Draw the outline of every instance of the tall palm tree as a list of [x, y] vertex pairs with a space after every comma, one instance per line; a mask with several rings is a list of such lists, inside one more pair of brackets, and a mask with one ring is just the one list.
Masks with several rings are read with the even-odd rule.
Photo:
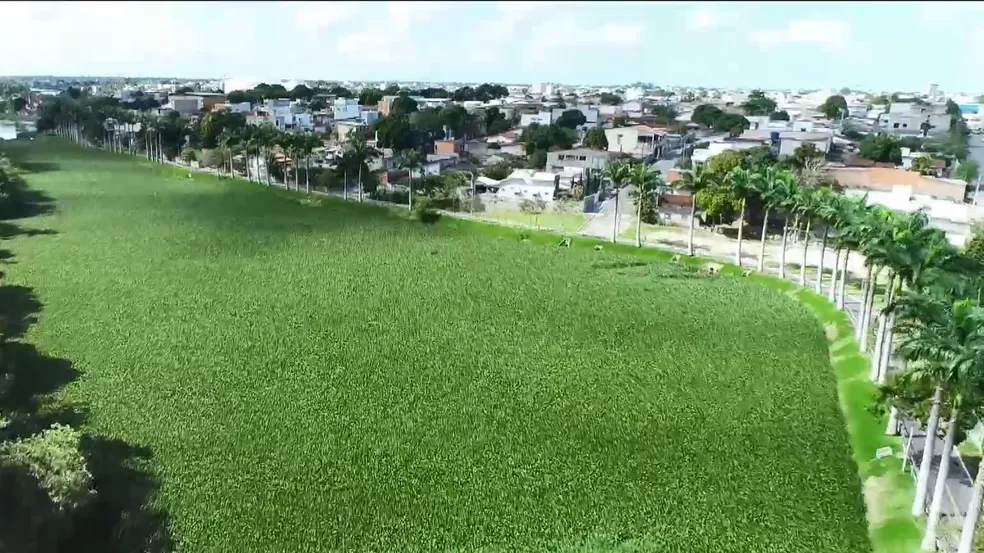
[[726, 185], [737, 195], [741, 198], [738, 223], [738, 231], [735, 258], [735, 264], [742, 267], [742, 243], [747, 199], [754, 187], [752, 181], [753, 177], [758, 178], [757, 174], [751, 174], [746, 169], [739, 167], [735, 167], [732, 171], [728, 173], [725, 179]]
[[799, 280], [800, 286], [806, 286], [807, 282], [806, 276], [806, 272], [808, 261], [808, 251], [810, 239], [811, 225], [816, 214], [818, 206], [816, 198], [818, 191], [817, 189], [801, 186], [796, 203], [796, 207], [799, 213], [801, 220], [805, 221], [803, 251]]
[[358, 165], [359, 202], [363, 202], [363, 166], [367, 166], [369, 162], [379, 156], [380, 152], [374, 147], [368, 144], [365, 134], [359, 131], [355, 131], [349, 137], [350, 154], [352, 161]]
[[413, 210], [413, 172], [421, 166], [422, 157], [419, 151], [413, 150], [408, 150], [399, 155], [398, 161], [399, 166], [408, 169], [408, 210]]
[[311, 156], [315, 150], [321, 148], [323, 144], [321, 138], [317, 135], [313, 133], [305, 133], [303, 142], [305, 158], [305, 180], [306, 190], [309, 194], [311, 190], [310, 185]]
[[714, 173], [707, 170], [704, 163], [695, 167], [690, 171], [683, 174], [681, 179], [678, 181], [678, 188], [690, 192], [692, 201], [691, 211], [689, 220], [688, 241], [688, 256], [694, 256], [694, 234], [697, 203], [697, 194], [701, 191], [709, 188], [717, 184], [717, 177]]
[[815, 291], [819, 294], [823, 294], [823, 275], [825, 255], [828, 243], [829, 232], [834, 223], [835, 218], [838, 216], [838, 204], [840, 197], [829, 188], [818, 188], [814, 195], [815, 209], [815, 216], [817, 220], [823, 224], [823, 230], [820, 254], [817, 266], [817, 277], [815, 285]]
[[218, 138], [219, 150], [222, 160], [221, 166], [224, 172], [226, 165], [226, 154], [228, 154], [229, 162], [229, 175], [233, 177], [232, 164], [232, 147], [235, 141], [235, 138], [230, 128], [223, 129]]
[[662, 176], [658, 171], [654, 172], [646, 164], [638, 164], [630, 170], [629, 181], [635, 188], [637, 211], [636, 217], [637, 221], [636, 230], [636, 247], [642, 247], [641, 236], [642, 212], [643, 203], [646, 203], [644, 197], [651, 197], [664, 183]]
[[283, 156], [283, 181], [285, 189], [289, 189], [289, 184], [290, 168], [287, 161], [293, 157], [294, 139], [292, 134], [286, 131], [279, 131], [277, 135], [276, 143], [279, 147]]
[[[979, 382], [981, 363], [984, 358], [984, 310], [973, 300], [955, 299], [944, 291], [927, 290], [927, 294], [906, 290], [890, 308], [899, 320], [900, 341], [899, 351], [910, 364], [907, 377], [925, 379], [933, 388], [932, 404], [927, 424], [926, 438], [911, 515], [922, 516], [925, 503], [941, 404], [946, 394], [956, 394], [958, 400], [961, 392], [960, 383]], [[942, 500], [942, 486], [937, 486], [940, 496], [936, 506], [935, 522], [931, 513], [928, 530], [932, 530], [932, 545], [935, 546], [935, 528]], [[953, 402], [951, 417], [955, 422], [959, 407], [959, 401]], [[950, 452], [944, 451], [944, 459], [948, 459]]]
[[791, 216], [795, 215], [798, 210], [798, 202], [800, 198], [800, 186], [796, 178], [795, 174], [790, 171], [782, 172], [780, 179], [777, 180], [777, 187], [775, 190], [778, 200], [776, 206], [784, 209], [786, 213], [781, 241], [779, 273], [780, 278], [785, 278], [785, 273], [787, 242], [790, 229], [789, 221]]
[[763, 219], [759, 258], [758, 263], [758, 271], [763, 272], [765, 268], [765, 253], [769, 216], [772, 209], [778, 207], [784, 199], [782, 192], [783, 188], [780, 181], [787, 178], [788, 171], [784, 171], [775, 166], [768, 166], [762, 176], [752, 180], [753, 187], [765, 208]]
[[614, 189], [614, 212], [612, 236], [612, 243], [617, 242], [619, 195], [620, 188], [628, 181], [631, 169], [627, 163], [623, 160], [618, 160], [614, 161], [609, 161], [603, 169], [604, 176], [611, 182]]

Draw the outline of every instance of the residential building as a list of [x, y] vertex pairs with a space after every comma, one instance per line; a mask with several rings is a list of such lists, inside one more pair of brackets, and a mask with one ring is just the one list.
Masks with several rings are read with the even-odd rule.
[[434, 143], [435, 153], [440, 155], [459, 154], [464, 151], [464, 142], [461, 140], [436, 140]]
[[543, 111], [533, 114], [522, 114], [519, 123], [519, 127], [524, 128], [529, 126], [534, 123], [542, 125], [548, 125], [552, 123], [552, 113], [548, 111]]
[[372, 125], [378, 121], [381, 117], [379, 111], [374, 109], [362, 109], [360, 113], [360, 119], [367, 125]]
[[252, 109], [250, 102], [232, 103], [227, 103], [223, 105], [225, 105], [227, 110], [233, 113], [237, 113], [246, 114], [251, 113]]
[[361, 107], [358, 103], [358, 99], [350, 99], [340, 98], [335, 100], [335, 101], [331, 107], [334, 119], [337, 121], [359, 119], [361, 112]]
[[587, 105], [580, 105], [575, 107], [561, 108], [553, 109], [551, 113], [551, 120], [556, 122], [564, 112], [574, 109], [578, 110], [585, 116], [586, 122], [578, 128], [586, 129], [598, 126], [599, 122], [599, 109], [593, 106]]
[[350, 121], [337, 121], [335, 124], [335, 129], [339, 142], [347, 142], [349, 138], [350, 133], [356, 130], [367, 131], [368, 126], [360, 120], [356, 120]]
[[637, 125], [610, 129], [605, 129], [606, 138], [608, 143], [608, 152], [619, 152], [641, 157], [652, 155], [659, 156], [663, 138], [670, 132], [666, 129], [658, 128], [645, 125]]
[[537, 172], [531, 169], [516, 169], [505, 179], [499, 182], [498, 196], [500, 197], [520, 200], [525, 199], [541, 199], [545, 201], [552, 201], [559, 185], [560, 175], [547, 172]]
[[582, 175], [585, 169], [603, 170], [607, 163], [618, 156], [618, 153], [585, 148], [567, 150], [553, 151], [547, 153], [546, 170], [558, 172], [566, 176]]
[[169, 99], [169, 107], [183, 116], [198, 115], [202, 112], [204, 106], [204, 102], [203, 98], [199, 96], [181, 95], [172, 95]]
[[928, 134], [939, 134], [949, 132], [950, 117], [945, 110], [945, 105], [932, 105], [928, 106], [909, 102], [894, 102], [889, 107], [888, 111], [879, 115], [877, 122], [882, 131], [897, 134], [919, 134], [923, 132], [923, 124], [928, 122], [931, 126], [928, 130]]

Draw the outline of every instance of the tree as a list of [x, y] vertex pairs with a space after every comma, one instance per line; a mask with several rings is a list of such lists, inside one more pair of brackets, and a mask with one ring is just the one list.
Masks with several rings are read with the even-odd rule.
[[715, 155], [706, 161], [707, 171], [711, 172], [721, 179], [735, 168], [745, 166], [745, 161], [744, 152], [740, 150], [728, 150]]
[[508, 177], [514, 169], [506, 162], [500, 162], [495, 164], [484, 167], [482, 171], [483, 176], [494, 180], [501, 181]]
[[557, 125], [565, 128], [574, 129], [586, 123], [586, 117], [579, 109], [572, 109], [570, 110], [564, 111], [555, 123]]
[[736, 219], [740, 213], [742, 198], [719, 179], [718, 184], [700, 191], [696, 194], [696, 202], [706, 221], [715, 224], [728, 224]]
[[533, 124], [526, 128], [521, 136], [521, 140], [525, 145], [526, 153], [529, 155], [536, 151], [547, 151], [553, 148], [557, 148], [566, 149], [572, 147], [577, 138], [576, 134], [573, 130], [555, 125], [541, 125]]
[[773, 112], [769, 115], [769, 119], [775, 121], [789, 121], [790, 117], [787, 111], [783, 110]]
[[862, 157], [878, 162], [889, 162], [897, 164], [901, 164], [901, 146], [899, 140], [887, 135], [881, 135], [877, 136], [869, 135], [860, 144], [859, 152]]
[[775, 111], [776, 107], [776, 103], [765, 95], [763, 91], [759, 90], [753, 90], [749, 95], [747, 99], [741, 106], [747, 115], [768, 115]]
[[401, 95], [394, 99], [391, 105], [391, 111], [398, 111], [407, 114], [417, 111], [418, 105], [415, 100], [406, 95]]
[[662, 188], [665, 184], [661, 175], [658, 171], [651, 171], [649, 167], [644, 164], [636, 164], [630, 171], [628, 178], [635, 188], [629, 195], [634, 198], [637, 210], [636, 219], [636, 246], [641, 248], [641, 222], [653, 223], [657, 222], [657, 212], [658, 198]]
[[528, 164], [530, 168], [539, 169], [544, 169], [546, 164], [547, 158], [547, 150], [537, 150], [530, 154], [529, 157]]
[[628, 117], [622, 115], [618, 115], [613, 118], [612, 123], [612, 128], [618, 128], [627, 126], [628, 122]]
[[696, 107], [692, 113], [691, 117], [691, 121], [700, 125], [706, 128], [711, 128], [721, 115], [723, 113], [721, 109], [711, 104], [703, 104]]
[[604, 175], [612, 185], [614, 190], [614, 215], [613, 220], [612, 243], [616, 243], [617, 237], [619, 190], [629, 179], [631, 170], [628, 164], [622, 160], [616, 160], [614, 161], [609, 161], [605, 166], [603, 170]]
[[965, 245], [964, 253], [970, 258], [977, 262], [980, 266], [984, 267], [984, 226], [980, 225], [975, 225], [973, 228], [973, 232], [972, 236]]
[[397, 161], [400, 166], [408, 170], [408, 210], [413, 211], [413, 172], [421, 167], [423, 159], [419, 151], [413, 150], [409, 150], [404, 152], [399, 156]]
[[291, 99], [296, 100], [303, 100], [308, 101], [312, 99], [315, 95], [315, 91], [303, 84], [299, 84], [293, 88], [290, 94]]
[[818, 109], [829, 119], [839, 119], [846, 115], [848, 110], [846, 101], [843, 95], [830, 95]]
[[583, 146], [594, 149], [605, 150], [608, 148], [608, 142], [604, 130], [599, 127], [593, 127], [587, 131], [582, 142]]
[[378, 121], [374, 127], [378, 141], [378, 145], [396, 150], [407, 150], [416, 149], [419, 145], [419, 135], [411, 125], [409, 116], [405, 113], [396, 111]]
[[505, 115], [496, 107], [495, 106], [488, 108], [485, 112], [485, 122], [486, 134], [491, 135], [496, 135], [506, 131], [511, 127], [510, 122], [506, 120]]
[[601, 93], [599, 99], [599, 103], [607, 105], [619, 105], [623, 103], [622, 97], [616, 94], [610, 93]]
[[924, 155], [915, 158], [912, 160], [912, 164], [910, 170], [927, 176], [936, 174], [936, 168], [933, 160], [929, 155]]
[[387, 86], [380, 92], [384, 95], [389, 96], [398, 95], [400, 92], [400, 86], [394, 83]]
[[708, 189], [716, 185], [718, 181], [718, 176], [707, 170], [705, 165], [698, 165], [691, 170], [683, 174], [682, 178], [678, 181], [678, 187], [682, 190], [690, 192], [692, 199], [692, 204], [689, 222], [688, 245], [688, 256], [694, 256], [694, 247], [693, 242], [697, 204], [698, 204], [698, 194], [703, 190]]
[[747, 170], [737, 165], [727, 173], [723, 184], [736, 196], [740, 198], [740, 204], [738, 208], [739, 217], [738, 224], [738, 232], [735, 256], [735, 262], [740, 268], [742, 265], [742, 243], [744, 223], [747, 199], [752, 190], [752, 176]]
[[812, 160], [823, 160], [825, 155], [819, 151], [814, 143], [810, 142], [804, 142], [795, 149], [790, 159], [790, 162], [793, 168], [800, 170], [808, 166]]
[[349, 137], [349, 152], [353, 164], [357, 167], [358, 173], [359, 195], [359, 202], [363, 201], [364, 184], [363, 177], [364, 172], [367, 176], [369, 171], [367, 164], [372, 160], [379, 156], [380, 152], [375, 148], [368, 145], [365, 135], [360, 131], [353, 131]]
[[772, 209], [779, 207], [784, 199], [782, 181], [787, 178], [787, 172], [775, 166], [770, 166], [762, 173], [751, 179], [752, 190], [758, 195], [765, 210], [763, 218], [762, 232], [758, 265], [758, 271], [762, 272], [765, 268], [765, 250], [769, 216]]
[[955, 171], [955, 177], [963, 180], [968, 183], [974, 182], [979, 176], [979, 163], [975, 160], [969, 159], [959, 164]]
[[376, 88], [367, 87], [362, 89], [359, 93], [358, 99], [358, 103], [363, 106], [376, 106], [383, 98], [383, 92]]
[[750, 124], [746, 118], [738, 114], [722, 113], [713, 123], [712, 128], [718, 132], [728, 132], [731, 137], [740, 136], [744, 130], [749, 128]]

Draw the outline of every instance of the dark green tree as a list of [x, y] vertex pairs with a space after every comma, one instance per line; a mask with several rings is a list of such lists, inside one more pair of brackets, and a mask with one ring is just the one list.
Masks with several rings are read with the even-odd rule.
[[847, 114], [847, 104], [843, 95], [832, 95], [825, 100], [824, 103], [819, 106], [820, 111], [829, 119], [838, 119]]

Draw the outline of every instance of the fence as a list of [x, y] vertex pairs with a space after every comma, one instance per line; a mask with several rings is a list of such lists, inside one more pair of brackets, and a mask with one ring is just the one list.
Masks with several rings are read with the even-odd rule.
[[[961, 528], [969, 502], [963, 497], [973, 487], [973, 478], [955, 447], [947, 460], [940, 458], [939, 463], [946, 462], [950, 463], [948, 478], [944, 485], [943, 505], [937, 535], [937, 550], [944, 552], [956, 552], [959, 541]], [[908, 413], [900, 413], [898, 427], [904, 446], [904, 452], [902, 470], [909, 473], [914, 481], [918, 481], [921, 459], [927, 438], [925, 431], [921, 433], [917, 423]], [[923, 506], [923, 511], [928, 514], [931, 499], [934, 492], [940, 464], [930, 466], [930, 479], [926, 502]], [[939, 440], [938, 435], [932, 438]]]

